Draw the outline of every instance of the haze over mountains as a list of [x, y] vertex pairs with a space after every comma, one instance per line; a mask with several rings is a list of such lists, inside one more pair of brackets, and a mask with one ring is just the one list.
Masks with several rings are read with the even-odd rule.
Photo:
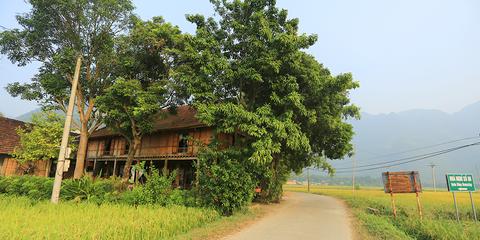
[[[362, 120], [352, 121], [356, 134], [353, 141], [356, 149], [356, 165], [359, 166], [395, 160], [428, 153], [480, 141], [480, 101], [467, 106], [461, 110], [451, 114], [436, 110], [411, 110], [402, 112], [385, 114], [375, 114], [362, 113]], [[388, 171], [416, 170], [420, 172], [422, 182], [426, 185], [431, 185], [432, 179], [431, 167], [426, 166], [431, 163], [438, 165], [435, 169], [437, 182], [438, 185], [445, 185], [445, 173], [466, 172], [474, 174], [479, 181], [480, 175], [480, 146], [473, 146], [442, 155], [394, 167], [368, 171], [360, 171], [360, 169], [372, 168], [380, 165], [358, 168], [357, 176], [368, 176], [378, 178], [380, 183], [381, 172]], [[338, 179], [346, 183], [351, 176], [350, 172], [339, 173], [342, 171], [347, 171], [351, 170], [339, 168], [352, 168], [352, 159], [347, 159], [340, 161], [335, 161], [334, 166], [338, 168]], [[401, 152], [470, 137], [478, 137], [469, 139], [403, 153], [383, 156], [387, 154]], [[340, 178], [342, 176], [349, 178]]]
[[[480, 101], [467, 106], [461, 110], [451, 114], [436, 110], [423, 110], [419, 109], [387, 114], [376, 114], [362, 113], [361, 120], [351, 121], [356, 133], [354, 140], [356, 151], [356, 166], [379, 163], [424, 154], [480, 141]], [[370, 167], [358, 168], [357, 176], [367, 176], [379, 179], [382, 171], [413, 170], [420, 171], [422, 182], [426, 185], [430, 185], [432, 181], [431, 168], [427, 165], [431, 163], [436, 164], [436, 177], [438, 185], [444, 185], [444, 174], [448, 172], [465, 172], [472, 173], [480, 179], [480, 146], [474, 146], [446, 154], [394, 167], [367, 171], [360, 171]], [[347, 171], [351, 169], [342, 169], [352, 167], [352, 160], [346, 159], [341, 161], [335, 161], [334, 166], [338, 168], [337, 179], [348, 184], [351, 174], [350, 172], [339, 173], [343, 171]], [[28, 121], [36, 110], [17, 117], [18, 120]], [[465, 138], [470, 139], [439, 145], [438, 144]], [[412, 149], [418, 149], [414, 151], [403, 152]], [[432, 147], [424, 148], [422, 147], [437, 145]], [[370, 177], [369, 184], [372, 182]], [[473, 139], [470, 137], [478, 137]]]

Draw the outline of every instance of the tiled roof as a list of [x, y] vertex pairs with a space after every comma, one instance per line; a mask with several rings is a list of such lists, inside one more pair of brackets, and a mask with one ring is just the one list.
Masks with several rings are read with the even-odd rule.
[[[166, 110], [162, 111], [168, 115], [166, 116], [161, 113], [155, 121], [153, 128], [153, 132], [167, 130], [181, 129], [185, 129], [199, 127], [205, 127], [206, 125], [202, 123], [195, 117], [197, 111], [192, 107], [187, 105], [183, 105], [177, 107], [176, 113], [173, 114]], [[106, 128], [102, 128], [92, 133], [91, 138], [117, 135], [113, 133], [110, 129]]]
[[8, 118], [2, 117], [0, 117], [0, 154], [10, 154], [13, 150], [19, 143], [20, 138], [19, 137], [16, 132], [17, 127], [24, 127], [25, 123], [24, 122]]

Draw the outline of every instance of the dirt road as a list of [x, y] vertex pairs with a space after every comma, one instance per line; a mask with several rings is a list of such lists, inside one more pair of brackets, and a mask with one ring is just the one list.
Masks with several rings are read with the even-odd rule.
[[331, 197], [304, 193], [289, 193], [285, 198], [285, 202], [281, 204], [277, 210], [257, 222], [242, 230], [223, 239], [228, 240], [282, 240], [286, 239], [301, 240], [319, 239], [332, 240], [352, 240], [352, 232], [347, 211], [341, 202]]

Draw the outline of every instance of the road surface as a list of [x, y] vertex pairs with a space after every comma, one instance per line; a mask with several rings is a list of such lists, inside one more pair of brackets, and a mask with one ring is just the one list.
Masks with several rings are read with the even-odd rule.
[[344, 205], [337, 199], [330, 197], [312, 194], [292, 192], [287, 194], [283, 203], [272, 213], [238, 232], [224, 238], [226, 240], [284, 240], [288, 239], [299, 240], [307, 240], [312, 239], [319, 240], [323, 239], [328, 240], [350, 240], [353, 238], [348, 214]]

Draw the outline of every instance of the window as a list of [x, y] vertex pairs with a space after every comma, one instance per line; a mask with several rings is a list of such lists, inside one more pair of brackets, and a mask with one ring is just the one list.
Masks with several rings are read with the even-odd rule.
[[112, 139], [106, 139], [104, 143], [103, 155], [112, 155], [111, 149], [112, 143]]
[[181, 133], [179, 136], [178, 152], [180, 153], [184, 153], [187, 152], [188, 148], [188, 134], [186, 133]]
[[124, 154], [128, 154], [130, 145], [128, 141], [125, 141], [125, 143]]

